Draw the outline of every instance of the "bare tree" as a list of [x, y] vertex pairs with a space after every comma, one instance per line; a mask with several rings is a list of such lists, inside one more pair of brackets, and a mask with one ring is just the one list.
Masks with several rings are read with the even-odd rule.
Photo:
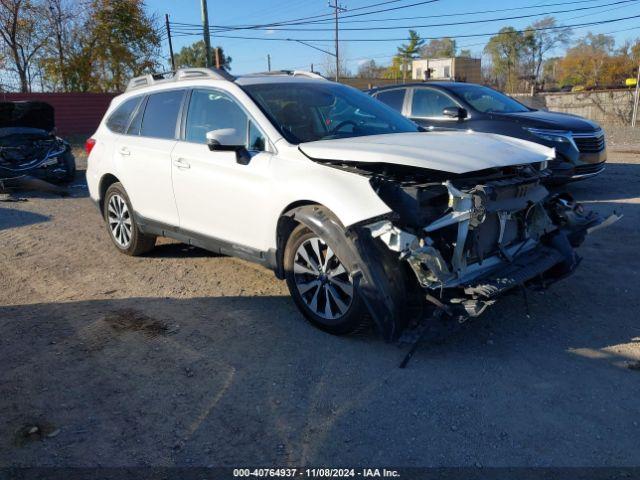
[[43, 27], [44, 12], [41, 4], [26, 0], [0, 0], [0, 36], [3, 40], [8, 69], [15, 72], [19, 79], [21, 92], [27, 92], [31, 90], [32, 73], [31, 69], [35, 62], [36, 56], [49, 40], [47, 29]]
[[545, 55], [550, 51], [559, 46], [566, 46], [569, 42], [573, 31], [568, 27], [559, 27], [554, 17], [548, 16], [531, 24], [525, 31], [523, 41], [526, 54], [529, 58], [528, 73], [532, 78], [539, 79]]
[[[326, 54], [321, 65], [323, 74], [327, 78], [334, 78], [336, 74], [336, 66], [335, 57], [331, 55]], [[345, 47], [341, 47], [340, 61], [339, 70], [341, 78], [350, 77], [351, 73], [348, 68], [346, 56], [347, 56]]]
[[79, 18], [80, 8], [79, 2], [67, 0], [46, 0], [45, 9], [46, 19], [53, 37], [46, 47], [48, 57], [53, 61], [55, 68], [50, 68], [48, 73], [50, 78], [52, 77], [56, 84], [55, 87], [60, 88], [64, 91], [69, 91], [69, 86], [68, 73], [66, 68], [65, 53], [69, 54], [69, 41], [70, 31], [77, 27], [74, 19]]

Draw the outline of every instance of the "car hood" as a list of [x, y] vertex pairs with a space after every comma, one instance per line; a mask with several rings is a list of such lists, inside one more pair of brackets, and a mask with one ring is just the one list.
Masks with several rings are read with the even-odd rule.
[[53, 107], [47, 103], [36, 101], [20, 101], [16, 102], [0, 102], [0, 129], [17, 128], [24, 128], [39, 129], [48, 132], [52, 131], [55, 125]]
[[555, 155], [554, 149], [528, 141], [500, 135], [474, 132], [415, 132], [366, 136], [341, 139], [314, 141], [300, 144], [299, 149], [311, 159], [344, 162], [385, 163], [429, 169], [459, 174], [498, 167], [539, 162], [553, 159]]
[[561, 130], [566, 130], [583, 133], [592, 132], [601, 128], [596, 123], [581, 117], [564, 113], [537, 110], [533, 111], [498, 114], [492, 114], [492, 115], [521, 124], [528, 127]]

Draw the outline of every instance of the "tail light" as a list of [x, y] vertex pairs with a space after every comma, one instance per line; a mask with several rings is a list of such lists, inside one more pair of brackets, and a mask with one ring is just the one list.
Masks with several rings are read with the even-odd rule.
[[96, 143], [96, 141], [94, 138], [90, 138], [86, 140], [85, 145], [85, 149], [88, 156], [91, 152]]

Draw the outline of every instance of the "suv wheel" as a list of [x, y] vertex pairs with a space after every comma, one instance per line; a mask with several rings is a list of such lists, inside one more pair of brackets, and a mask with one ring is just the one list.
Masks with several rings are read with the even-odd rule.
[[299, 225], [291, 233], [284, 252], [284, 263], [288, 288], [296, 304], [306, 318], [316, 327], [333, 334], [350, 334], [362, 329], [367, 326], [366, 309], [360, 296], [351, 279], [350, 274], [328, 243], [303, 225]]
[[142, 233], [137, 226], [135, 220], [132, 207], [128, 197], [121, 183], [114, 183], [107, 190], [105, 196], [103, 213], [109, 233], [110, 237], [117, 248], [123, 253], [134, 256], [143, 254], [151, 250], [155, 245], [156, 237]]

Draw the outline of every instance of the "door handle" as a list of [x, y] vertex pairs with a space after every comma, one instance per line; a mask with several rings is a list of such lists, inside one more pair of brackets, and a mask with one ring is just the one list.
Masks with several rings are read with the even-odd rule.
[[121, 147], [119, 151], [120, 154], [124, 156], [128, 156], [130, 155], [130, 151], [125, 147]]
[[180, 169], [188, 169], [190, 168], [190, 164], [184, 159], [183, 158], [179, 158], [173, 162], [176, 167]]

